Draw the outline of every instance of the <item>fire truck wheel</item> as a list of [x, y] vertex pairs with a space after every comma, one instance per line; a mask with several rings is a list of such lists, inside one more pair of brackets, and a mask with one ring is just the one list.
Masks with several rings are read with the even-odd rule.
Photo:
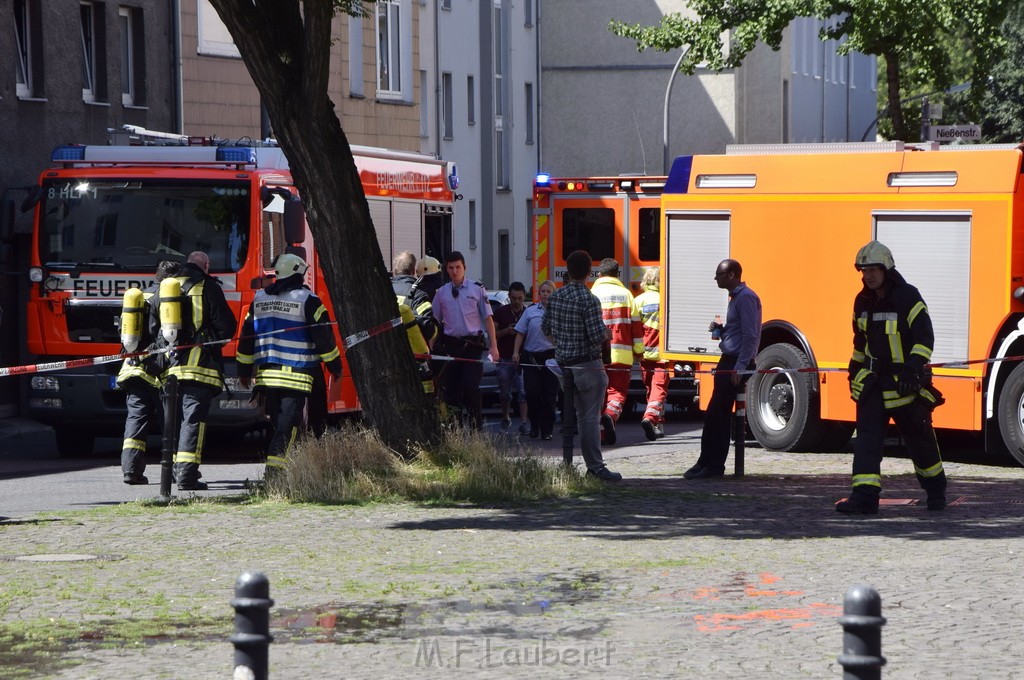
[[997, 410], [1000, 431], [1004, 442], [1012, 456], [1022, 465], [1024, 465], [1024, 364], [1018, 364], [1009, 375], [1000, 392], [998, 410]]
[[[816, 374], [808, 372], [787, 372], [773, 374], [757, 373], [750, 378], [746, 392], [747, 413], [750, 430], [759, 443], [768, 449], [787, 451], [811, 451], [821, 440], [824, 433], [824, 427], [819, 415], [818, 395], [815, 389]], [[794, 346], [786, 343], [777, 343], [767, 347], [759, 353], [755, 361], [758, 370], [775, 368], [786, 369], [810, 368], [810, 362], [806, 354]]]
[[54, 429], [57, 452], [61, 458], [82, 458], [91, 456], [94, 448], [95, 436], [89, 433], [84, 433], [71, 427], [59, 427]]

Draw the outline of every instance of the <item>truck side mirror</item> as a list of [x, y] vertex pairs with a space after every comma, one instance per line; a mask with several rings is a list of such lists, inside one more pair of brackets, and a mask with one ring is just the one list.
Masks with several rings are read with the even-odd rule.
[[300, 243], [304, 241], [306, 236], [305, 213], [301, 201], [297, 199], [286, 201], [284, 212], [284, 229], [286, 242], [291, 243]]

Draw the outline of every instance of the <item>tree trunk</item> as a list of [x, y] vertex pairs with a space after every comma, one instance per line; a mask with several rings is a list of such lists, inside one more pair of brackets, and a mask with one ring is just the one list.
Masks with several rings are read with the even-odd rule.
[[[332, 3], [325, 0], [306, 0], [301, 6], [294, 0], [264, 2], [249, 0], [210, 0], [229, 29], [267, 108], [274, 132], [289, 161], [295, 184], [301, 196], [342, 337], [377, 327], [399, 316], [396, 300], [349, 144], [327, 93]], [[344, 350], [366, 420], [389, 446], [407, 455], [439, 441], [440, 426], [435, 402], [424, 393], [404, 328], [400, 325]]]
[[900, 73], [899, 56], [894, 50], [883, 54], [886, 63], [887, 97], [888, 101], [889, 117], [893, 126], [895, 140], [909, 141], [900, 101]]

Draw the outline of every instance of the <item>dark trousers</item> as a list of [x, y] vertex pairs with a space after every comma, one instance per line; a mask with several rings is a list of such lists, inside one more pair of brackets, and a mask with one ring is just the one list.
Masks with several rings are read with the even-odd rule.
[[880, 491], [880, 468], [883, 457], [884, 439], [890, 418], [894, 421], [905, 443], [914, 465], [917, 478], [922, 488], [929, 493], [943, 494], [946, 487], [946, 478], [941, 462], [941, 457], [932, 424], [931, 410], [920, 399], [916, 399], [910, 404], [892, 411], [885, 411], [881, 387], [876, 383], [863, 391], [857, 403], [856, 436], [854, 442], [854, 459], [853, 463], [854, 491], [878, 495]]
[[145, 459], [147, 434], [156, 434], [162, 429], [163, 411], [160, 390], [138, 379], [132, 379], [125, 385], [127, 414], [124, 430], [123, 447], [121, 456], [122, 472], [127, 475], [143, 475], [145, 468]]
[[[541, 354], [539, 359], [534, 355], [536, 363], [523, 363], [523, 375], [531, 430], [535, 430], [545, 436], [553, 433], [559, 386], [557, 376], [543, 364], [543, 359], [548, 357], [548, 354]], [[552, 351], [549, 356], [554, 356]]]
[[[733, 375], [715, 372], [713, 382], [713, 393], [705, 413], [703, 430], [701, 438], [701, 453], [697, 464], [716, 472], [724, 471], [731, 441], [734, 401], [741, 387], [745, 385], [748, 376], [744, 376], [739, 387], [732, 383]], [[723, 355], [718, 364], [718, 371], [727, 371], [735, 369], [738, 357], [730, 355]], [[746, 370], [754, 370], [754, 364], [752, 360]]]
[[213, 400], [221, 390], [213, 386], [190, 380], [178, 380], [180, 426], [179, 427], [178, 447], [174, 457], [174, 474], [179, 485], [195, 483], [200, 478], [199, 469], [205, 437], [206, 423]]
[[483, 366], [480, 360], [484, 348], [481, 340], [474, 342], [442, 335], [441, 341], [442, 345], [441, 352], [457, 360], [445, 362], [440, 378], [443, 401], [457, 413], [461, 419], [468, 419], [473, 428], [480, 429], [482, 425], [482, 407], [480, 385], [483, 373]]
[[283, 463], [289, 447], [297, 435], [303, 420], [303, 413], [307, 399], [307, 393], [299, 391], [284, 389], [269, 389], [267, 393], [267, 410], [274, 430], [267, 451], [267, 465], [272, 467], [276, 466], [280, 467]]

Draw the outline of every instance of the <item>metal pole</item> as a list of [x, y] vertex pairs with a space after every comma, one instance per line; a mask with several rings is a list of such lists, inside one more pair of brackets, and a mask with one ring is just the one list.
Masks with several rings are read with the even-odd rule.
[[683, 47], [683, 49], [672, 70], [666, 89], [663, 106], [663, 175], [669, 174], [670, 164], [669, 141], [669, 128], [670, 96], [676, 75], [678, 73], [680, 65], [689, 50], [689, 46]]
[[746, 380], [741, 384], [735, 398], [734, 431], [734, 463], [735, 467], [734, 474], [737, 478], [744, 476], [744, 465], [745, 447], [746, 427], [745, 398]]
[[927, 97], [922, 99], [921, 118], [920, 142], [924, 142], [928, 141], [930, 124], [929, 115], [929, 101]]
[[881, 667], [887, 662], [881, 653], [881, 628], [887, 621], [881, 614], [881, 600], [877, 591], [869, 586], [854, 586], [848, 590], [844, 597], [844, 615], [838, 619], [844, 630], [843, 641], [843, 653], [836, 659], [844, 669], [843, 680], [881, 680]]
[[266, 576], [259, 572], [245, 572], [237, 579], [235, 587], [235, 597], [230, 600], [230, 604], [236, 611], [234, 619], [235, 633], [229, 638], [235, 647], [234, 662], [234, 678], [244, 678], [248, 680], [267, 680], [269, 669], [269, 645], [273, 638], [269, 632], [269, 609], [275, 603], [269, 597], [269, 582]]
[[573, 461], [574, 438], [577, 425], [577, 420], [575, 406], [575, 390], [573, 373], [571, 368], [566, 366], [562, 368], [563, 377], [562, 386], [563, 390], [562, 411], [562, 434], [563, 460], [566, 465], [572, 465]]
[[162, 394], [162, 403], [164, 414], [164, 423], [162, 441], [161, 458], [160, 499], [167, 503], [171, 498], [173, 456], [177, 448], [178, 436], [179, 429], [177, 380], [176, 376], [169, 376], [165, 382]]

